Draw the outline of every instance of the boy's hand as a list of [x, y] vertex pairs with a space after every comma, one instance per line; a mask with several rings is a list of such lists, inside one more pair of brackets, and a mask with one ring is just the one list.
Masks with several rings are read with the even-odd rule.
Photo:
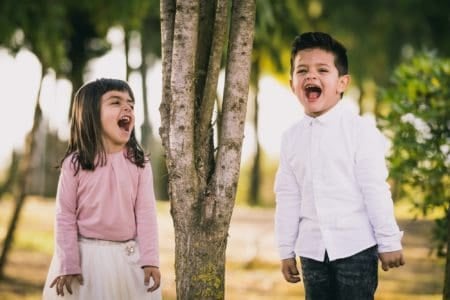
[[83, 285], [83, 278], [81, 274], [75, 274], [71, 275], [62, 275], [55, 278], [52, 282], [49, 288], [54, 288], [52, 287], [56, 286], [56, 291], [57, 295], [65, 296], [64, 295], [64, 286], [65, 286], [70, 295], [71, 294], [73, 293], [72, 290], [71, 285], [73, 280], [76, 279], [81, 284], [79, 285]]
[[143, 267], [144, 273], [144, 283], [147, 287], [150, 283], [150, 278], [154, 279], [153, 280], [153, 285], [148, 288], [146, 292], [152, 292], [159, 288], [160, 284], [161, 277], [160, 273], [159, 268], [152, 266], [145, 266]]
[[398, 250], [398, 251], [379, 253], [379, 258], [382, 264], [382, 270], [387, 271], [391, 268], [396, 268], [401, 266], [405, 264], [405, 261], [403, 255], [402, 250]]
[[291, 283], [296, 283], [301, 281], [299, 272], [297, 267], [296, 260], [295, 258], [290, 258], [286, 259], [283, 259], [282, 262], [281, 270], [285, 280]]

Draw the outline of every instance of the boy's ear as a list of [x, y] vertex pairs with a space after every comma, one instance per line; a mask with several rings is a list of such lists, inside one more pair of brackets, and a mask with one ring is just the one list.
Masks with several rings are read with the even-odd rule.
[[291, 91], [295, 93], [295, 91], [293, 85], [292, 78], [290, 78], [289, 83], [291, 90]]
[[339, 77], [338, 88], [338, 93], [343, 93], [346, 89], [350, 83], [351, 79], [350, 75], [348, 74], [347, 74]]

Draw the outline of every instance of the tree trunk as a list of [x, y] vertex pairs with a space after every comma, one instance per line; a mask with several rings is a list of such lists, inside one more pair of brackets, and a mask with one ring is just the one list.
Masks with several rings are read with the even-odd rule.
[[141, 127], [141, 143], [146, 152], [150, 152], [151, 145], [153, 144], [153, 137], [152, 139], [153, 134], [148, 111], [148, 97], [147, 80], [148, 64], [146, 59], [147, 51], [144, 47], [145, 43], [141, 42], [141, 65], [139, 70], [141, 75], [142, 81], [143, 108], [144, 114], [144, 118], [143, 123]]
[[7, 177], [5, 181], [0, 187], [0, 201], [5, 193], [8, 191], [11, 191], [12, 187], [15, 183], [17, 179], [18, 175], [18, 169], [20, 161], [21, 161], [22, 155], [17, 152], [17, 151], [13, 150], [12, 155], [11, 163], [7, 172]]
[[250, 185], [248, 197], [248, 203], [253, 206], [260, 204], [260, 196], [261, 174], [261, 147], [259, 139], [259, 130], [258, 132], [259, 122], [258, 116], [259, 108], [258, 98], [259, 90], [259, 79], [260, 75], [259, 64], [259, 57], [257, 57], [252, 65], [251, 78], [251, 84], [254, 88], [255, 95], [254, 96], [254, 112], [253, 121], [255, 132], [255, 153], [253, 158], [253, 162], [250, 175]]
[[131, 36], [130, 31], [129, 29], [124, 27], [123, 29], [124, 31], [124, 53], [125, 57], [126, 73], [126, 81], [129, 81], [130, 77], [131, 74], [133, 70], [130, 65], [129, 63], [130, 43]]
[[447, 242], [446, 259], [446, 263], [445, 274], [444, 283], [443, 300], [450, 300], [450, 206], [447, 210]]
[[22, 207], [25, 201], [26, 193], [29, 183], [28, 183], [31, 166], [31, 161], [35, 148], [36, 142], [35, 135], [38, 130], [42, 120], [42, 113], [40, 108], [38, 98], [39, 100], [42, 84], [42, 78], [41, 80], [35, 108], [33, 126], [26, 138], [25, 149], [24, 154], [20, 163], [18, 173], [17, 179], [13, 193], [15, 197], [15, 207], [7, 232], [4, 242], [2, 252], [0, 258], [0, 279], [4, 278], [4, 268], [6, 264], [8, 255], [14, 239], [14, 233], [18, 223]]
[[219, 143], [215, 154], [212, 139], [212, 117], [221, 59], [225, 43], [225, 37], [228, 20], [228, 0], [204, 1], [188, 1], [162, 0], [161, 5], [161, 20], [163, 71], [163, 99], [160, 107], [161, 117], [160, 133], [165, 151], [169, 177], [169, 198], [171, 202], [171, 212], [175, 229], [175, 259], [177, 299], [224, 299], [225, 254], [229, 227], [238, 181], [248, 91], [255, 8], [255, 1], [232, 1], [229, 42]]

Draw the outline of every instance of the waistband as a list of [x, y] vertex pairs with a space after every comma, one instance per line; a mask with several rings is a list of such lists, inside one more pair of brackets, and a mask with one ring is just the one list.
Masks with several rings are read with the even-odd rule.
[[84, 243], [91, 243], [109, 245], [123, 245], [132, 242], [136, 242], [135, 239], [131, 239], [123, 241], [116, 241], [99, 239], [95, 238], [91, 238], [80, 236], [78, 236], [78, 241]]

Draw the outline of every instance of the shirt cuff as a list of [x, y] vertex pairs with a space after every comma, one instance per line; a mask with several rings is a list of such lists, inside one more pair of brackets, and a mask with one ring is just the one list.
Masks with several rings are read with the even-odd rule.
[[296, 255], [292, 248], [284, 247], [279, 247], [278, 249], [280, 258], [281, 260], [291, 258], [295, 258]]
[[400, 231], [399, 233], [394, 236], [389, 238], [385, 238], [379, 241], [378, 242], [378, 252], [380, 253], [391, 252], [395, 251], [402, 250], [401, 240], [403, 236], [404, 231]]

